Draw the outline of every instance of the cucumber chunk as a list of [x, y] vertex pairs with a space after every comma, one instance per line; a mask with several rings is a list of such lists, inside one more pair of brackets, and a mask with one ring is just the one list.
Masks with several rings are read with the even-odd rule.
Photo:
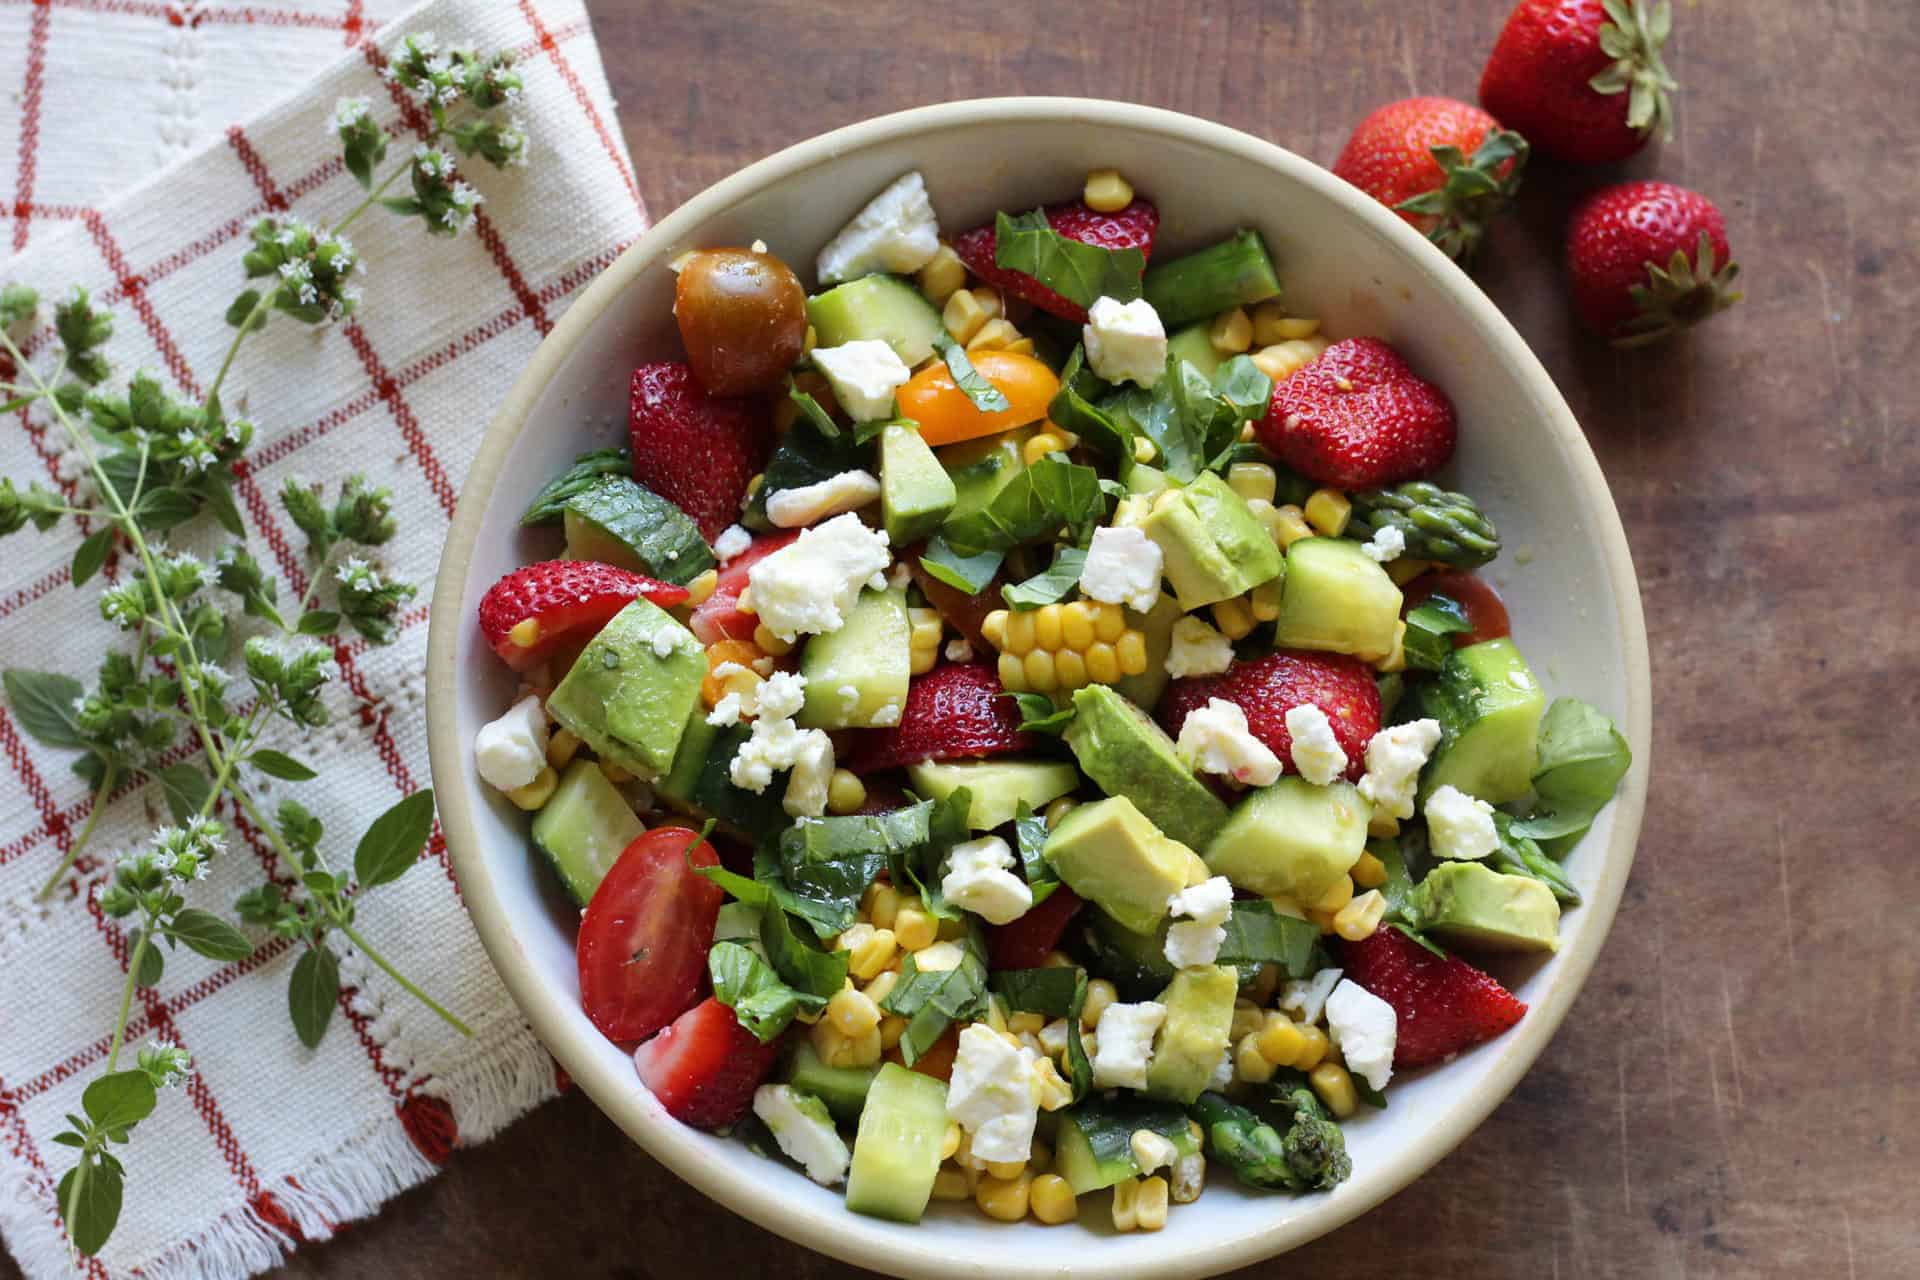
[[1252, 229], [1242, 229], [1225, 241], [1182, 258], [1150, 267], [1143, 276], [1142, 291], [1169, 331], [1208, 318], [1233, 307], [1258, 302], [1279, 295], [1280, 284], [1261, 235]]
[[1131, 1150], [1132, 1133], [1143, 1128], [1171, 1140], [1179, 1156], [1191, 1155], [1200, 1150], [1184, 1110], [1179, 1106], [1119, 1098], [1109, 1102], [1091, 1099], [1060, 1115], [1055, 1148], [1055, 1172], [1066, 1179], [1076, 1195], [1085, 1195], [1141, 1174]]
[[1203, 321], [1188, 326], [1172, 334], [1168, 342], [1168, 357], [1178, 357], [1190, 364], [1210, 382], [1224, 358], [1212, 344], [1208, 332], [1209, 322]]
[[1544, 690], [1509, 637], [1501, 637], [1451, 651], [1437, 677], [1420, 690], [1421, 709], [1441, 724], [1443, 736], [1421, 777], [1421, 801], [1445, 784], [1496, 805], [1519, 799], [1529, 791], [1537, 760], [1537, 734], [1546, 704]]
[[924, 1214], [941, 1161], [941, 1150], [948, 1123], [946, 1108], [947, 1088], [942, 1081], [891, 1062], [882, 1065], [870, 1085], [860, 1117], [846, 1193], [848, 1210], [907, 1223], [917, 1223]]
[[842, 284], [806, 300], [808, 319], [815, 326], [817, 347], [834, 347], [858, 340], [885, 340], [905, 364], [911, 367], [927, 359], [944, 330], [940, 315], [910, 282], [896, 276], [873, 274]]
[[904, 709], [911, 673], [910, 627], [903, 589], [871, 590], [863, 590], [840, 629], [811, 639], [801, 654], [801, 670], [806, 679], [805, 704], [796, 719], [801, 727], [833, 730], [895, 725]]
[[691, 520], [676, 506], [627, 477], [608, 477], [568, 499], [563, 515], [568, 558], [602, 561], [673, 584], [683, 585], [718, 564], [714, 554]]
[[1264, 896], [1282, 895], [1311, 904], [1349, 872], [1364, 850], [1371, 807], [1353, 785], [1340, 780], [1322, 788], [1292, 774], [1243, 798], [1203, 854], [1213, 873], [1226, 876], [1235, 886]]
[[536, 814], [531, 825], [532, 838], [575, 901], [585, 907], [605, 874], [633, 840], [644, 832], [644, 826], [624, 798], [593, 761], [579, 758], [570, 763], [546, 805]]
[[908, 778], [915, 792], [930, 799], [943, 800], [962, 787], [970, 789], [969, 827], [977, 831], [992, 830], [1013, 820], [1022, 799], [1035, 811], [1078, 788], [1081, 775], [1071, 763], [1002, 758], [943, 762], [924, 762], [908, 766]]
[[1287, 549], [1285, 578], [1275, 635], [1278, 646], [1329, 651], [1354, 655], [1370, 661], [1384, 658], [1392, 652], [1403, 596], [1381, 565], [1366, 556], [1359, 543], [1343, 538], [1311, 537], [1298, 540]]
[[931, 534], [948, 516], [957, 502], [957, 487], [915, 428], [897, 423], [886, 426], [880, 435], [880, 446], [883, 525], [893, 546], [900, 549]]
[[866, 1067], [833, 1067], [826, 1064], [804, 1039], [794, 1053], [786, 1079], [796, 1089], [821, 1099], [835, 1118], [844, 1123], [856, 1123], [865, 1106], [870, 1089], [880, 1069], [878, 1064]]

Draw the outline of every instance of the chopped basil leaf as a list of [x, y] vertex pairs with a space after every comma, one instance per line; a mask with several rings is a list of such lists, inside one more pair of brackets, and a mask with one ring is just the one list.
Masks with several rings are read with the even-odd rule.
[[1030, 213], [1014, 216], [998, 212], [995, 222], [995, 263], [999, 268], [1019, 271], [1084, 308], [1105, 296], [1124, 302], [1139, 298], [1146, 257], [1139, 248], [1109, 249], [1072, 239], [1053, 230], [1041, 209]]
[[[1030, 805], [1024, 799], [1017, 804], [1015, 823], [1016, 841], [1024, 877], [1033, 895], [1033, 904], [1037, 906], [1059, 887], [1060, 881], [1051, 863], [1046, 860], [1043, 853], [1048, 833], [1045, 820], [1034, 813]], [[1032, 694], [1015, 696], [1038, 697]]]
[[885, 428], [896, 425], [910, 429], [917, 434], [920, 429], [918, 423], [913, 420], [901, 417], [886, 417], [877, 419], [855, 423], [853, 428], [855, 443], [863, 445], [878, 437]]
[[1028, 692], [1012, 692], [1006, 695], [1014, 698], [1023, 718], [1019, 727], [1021, 731], [1046, 733], [1058, 737], [1075, 717], [1076, 709], [1073, 705], [1058, 707], [1045, 695]]
[[1547, 854], [1562, 858], [1577, 844], [1601, 809], [1610, 801], [1632, 763], [1631, 749], [1610, 718], [1579, 698], [1556, 698], [1543, 717], [1538, 737], [1539, 757], [1532, 783], [1542, 811], [1512, 825], [1516, 834], [1544, 842]]
[[1056, 550], [1055, 557], [1049, 568], [1017, 584], [1007, 584], [1002, 587], [1002, 596], [1011, 607], [1018, 610], [1030, 610], [1062, 600], [1077, 587], [1088, 553], [1077, 547], [1063, 545]]
[[1061, 387], [1049, 407], [1049, 419], [1057, 425], [1078, 435], [1114, 465], [1118, 479], [1125, 482], [1136, 462], [1133, 452], [1134, 434], [1129, 421], [1109, 414], [1091, 403], [1102, 384], [1084, 366], [1084, 349], [1077, 344], [1061, 372]]
[[1247, 355], [1235, 355], [1216, 370], [1213, 380], [1214, 393], [1231, 406], [1242, 421], [1263, 417], [1270, 405], [1273, 383]]
[[760, 941], [774, 970], [783, 981], [803, 995], [814, 997], [823, 1002], [842, 989], [847, 976], [848, 957], [846, 952], [826, 952], [816, 943], [796, 933], [787, 914], [782, 911], [769, 911], [762, 914]]
[[788, 397], [823, 436], [829, 439], [837, 439], [840, 433], [839, 426], [811, 394], [799, 388], [790, 373], [786, 377]]
[[968, 556], [1000, 551], [1056, 533], [1064, 525], [1075, 545], [1085, 541], [1106, 515], [1106, 498], [1096, 469], [1070, 462], [1065, 455], [1052, 452], [1018, 472], [985, 507], [944, 524], [939, 537], [955, 551]]
[[908, 1023], [898, 1043], [904, 1063], [909, 1067], [931, 1048], [954, 1021], [976, 1017], [984, 1008], [988, 973], [984, 935], [977, 922], [970, 922], [960, 965], [950, 971], [920, 972], [913, 953], [905, 959], [898, 982], [880, 1005], [885, 1012], [907, 1018]]
[[1368, 852], [1383, 863], [1387, 877], [1379, 889], [1387, 904], [1386, 919], [1418, 928], [1420, 921], [1413, 885], [1398, 839], [1388, 837], [1370, 839], [1366, 846]]
[[1435, 594], [1407, 613], [1403, 650], [1408, 667], [1438, 672], [1453, 649], [1450, 635], [1470, 632], [1473, 628], [1461, 605], [1446, 595]]
[[[1225, 465], [1237, 444], [1241, 425], [1260, 410], [1244, 413], [1239, 405], [1218, 393], [1199, 370], [1177, 356], [1169, 356], [1166, 372], [1151, 390], [1131, 386], [1103, 400], [1098, 408], [1116, 422], [1150, 438], [1158, 449], [1156, 465], [1181, 484], [1191, 482], [1203, 471]], [[1245, 391], [1236, 379], [1235, 395]]]
[[1579, 905], [1583, 898], [1559, 864], [1548, 857], [1534, 839], [1516, 833], [1514, 819], [1506, 813], [1497, 811], [1492, 816], [1500, 844], [1487, 859], [1488, 864], [1499, 871], [1538, 880], [1545, 884], [1562, 905]]
[[964, 556], [954, 550], [943, 536], [936, 534], [926, 543], [920, 559], [922, 569], [937, 580], [968, 595], [978, 594], [988, 586], [998, 572], [1005, 556], [1005, 549], [988, 550]]
[[1226, 936], [1215, 962], [1243, 969], [1255, 969], [1267, 963], [1277, 964], [1288, 977], [1300, 979], [1309, 978], [1318, 967], [1315, 954], [1320, 936], [1318, 927], [1313, 922], [1278, 913], [1269, 902], [1259, 899], [1235, 900], [1226, 927]]
[[1073, 1087], [1073, 1097], [1076, 1102], [1090, 1091], [1092, 1082], [1091, 1066], [1081, 1038], [1081, 1015], [1087, 995], [1088, 979], [1086, 971], [1076, 965], [1000, 971], [992, 975], [993, 989], [1011, 1012], [1033, 1012], [1050, 1019], [1064, 1019], [1067, 1024], [1069, 1079]]
[[[716, 942], [707, 955], [715, 998], [733, 1010], [740, 1024], [763, 1043], [775, 1038], [788, 1026], [800, 1007], [820, 1008], [826, 999], [801, 994], [783, 982], [773, 968], [750, 949], [735, 941]], [[769, 918], [785, 919], [783, 912], [770, 912]]]
[[632, 477], [630, 450], [624, 447], [597, 450], [580, 455], [568, 469], [547, 483], [536, 496], [522, 515], [520, 523], [527, 527], [560, 523], [569, 500], [608, 475]]
[[943, 333], [934, 339], [935, 346], [941, 355], [955, 384], [976, 408], [985, 413], [1003, 412], [1011, 409], [1011, 403], [1003, 392], [976, 370], [961, 345]]
[[[834, 902], [812, 900], [790, 891], [781, 879], [777, 865], [761, 868], [761, 859], [756, 857], [756, 870], [766, 870], [767, 876], [750, 878], [718, 866], [696, 867], [694, 871], [721, 887], [736, 900], [763, 909], [774, 907], [802, 918], [822, 937], [832, 936], [844, 929], [842, 905]], [[846, 916], [846, 923], [851, 923], [853, 916]]]

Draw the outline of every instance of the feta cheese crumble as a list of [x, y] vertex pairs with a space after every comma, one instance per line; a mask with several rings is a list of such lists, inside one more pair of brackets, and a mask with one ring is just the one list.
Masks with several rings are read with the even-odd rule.
[[1124, 303], [1110, 297], [1101, 297], [1088, 309], [1088, 323], [1083, 326], [1083, 341], [1088, 364], [1099, 377], [1108, 382], [1132, 381], [1144, 388], [1153, 387], [1166, 368], [1168, 343], [1166, 332], [1157, 311], [1144, 298]]
[[896, 179], [864, 206], [821, 250], [816, 260], [816, 277], [822, 285], [836, 283], [878, 271], [905, 274], [915, 272], [933, 258], [939, 249], [937, 220], [921, 174], [915, 170]]
[[476, 736], [474, 750], [476, 767], [483, 780], [497, 790], [510, 791], [532, 783], [546, 765], [548, 726], [545, 710], [538, 696], [528, 695], [517, 702], [500, 717], [482, 727]]
[[1249, 786], [1267, 786], [1278, 780], [1283, 768], [1276, 754], [1250, 732], [1243, 708], [1225, 699], [1211, 698], [1206, 707], [1191, 712], [1182, 725], [1176, 745], [1177, 755], [1195, 771], [1217, 773]]
[[1366, 773], [1358, 785], [1359, 792], [1372, 804], [1375, 814], [1406, 820], [1413, 816], [1416, 786], [1420, 772], [1442, 735], [1440, 724], [1434, 719], [1422, 719], [1382, 730], [1371, 738], [1365, 751]]
[[823, 1186], [831, 1186], [846, 1180], [852, 1155], [820, 1099], [800, 1093], [787, 1085], [762, 1085], [756, 1089], [753, 1098], [753, 1110], [773, 1135], [782, 1152], [804, 1168], [809, 1178]]
[[1500, 847], [1491, 804], [1444, 784], [1435, 790], [1425, 804], [1425, 815], [1432, 853], [1440, 859], [1471, 860], [1485, 857]]
[[692, 636], [683, 629], [671, 626], [661, 626], [651, 635], [650, 646], [655, 656], [663, 660], [684, 647], [682, 637], [691, 640]]
[[1282, 988], [1277, 1006], [1302, 1025], [1315, 1025], [1321, 1020], [1328, 999], [1342, 977], [1342, 969], [1328, 968], [1317, 972], [1308, 979], [1288, 981]]
[[807, 680], [805, 676], [795, 672], [777, 671], [758, 686], [755, 710], [763, 717], [790, 718], [798, 714], [804, 704]]
[[1170, 916], [1185, 917], [1170, 925], [1163, 949], [1164, 956], [1176, 969], [1214, 964], [1225, 939], [1225, 925], [1231, 913], [1233, 894], [1232, 886], [1225, 877], [1214, 876], [1198, 885], [1189, 887], [1170, 896], [1167, 903]]
[[866, 470], [855, 469], [838, 474], [810, 485], [778, 490], [766, 499], [766, 511], [769, 521], [779, 528], [800, 528], [814, 524], [830, 516], [857, 510], [879, 499], [881, 491], [880, 481]]
[[1142, 613], [1152, 609], [1159, 597], [1163, 567], [1163, 554], [1160, 547], [1137, 527], [1104, 527], [1095, 530], [1081, 573], [1080, 588], [1087, 597], [1100, 602], [1125, 604]]
[[850, 512], [803, 531], [794, 542], [754, 563], [748, 572], [752, 604], [760, 620], [775, 636], [790, 643], [803, 634], [826, 634], [840, 629], [863, 587], [884, 588], [891, 559], [886, 532], [869, 528]]
[[750, 548], [752, 541], [752, 534], [739, 524], [732, 524], [713, 543], [713, 550], [718, 561], [724, 565]]
[[946, 643], [944, 654], [948, 661], [956, 663], [968, 663], [973, 661], [975, 654], [972, 646], [965, 636], [956, 635]]
[[912, 373], [887, 342], [876, 339], [862, 339], [831, 348], [817, 348], [810, 353], [814, 365], [827, 379], [841, 408], [856, 422], [885, 419], [892, 416], [896, 389], [910, 379]]
[[784, 811], [795, 817], [822, 817], [826, 811], [830, 782], [835, 766], [835, 756], [830, 738], [823, 730], [809, 729], [800, 734], [801, 744], [795, 752], [782, 802]]
[[1398, 527], [1388, 524], [1375, 530], [1372, 538], [1363, 544], [1361, 549], [1370, 559], [1383, 564], [1391, 562], [1405, 553], [1406, 545], [1404, 534]]
[[[819, 817], [825, 812], [827, 792], [835, 761], [830, 738], [822, 729], [799, 730], [792, 718], [804, 705], [806, 678], [800, 674], [777, 671], [759, 686], [755, 699], [756, 718], [749, 738], [742, 742], [728, 768], [733, 785], [757, 794], [765, 791], [777, 771], [792, 771], [782, 803], [786, 812], [797, 817]], [[728, 694], [715, 709], [715, 717], [725, 709], [737, 719], [741, 709], [737, 694]]]
[[1154, 1037], [1166, 1017], [1167, 1009], [1163, 1003], [1148, 1001], [1136, 1003], [1112, 1003], [1104, 1010], [1096, 1027], [1097, 1049], [1092, 1063], [1093, 1083], [1098, 1088], [1145, 1089], [1147, 1068]]
[[705, 719], [709, 725], [721, 728], [730, 727], [739, 723], [744, 710], [741, 696], [737, 693], [729, 692], [720, 699]]
[[960, 1033], [947, 1094], [947, 1115], [969, 1134], [971, 1154], [980, 1161], [1021, 1163], [1029, 1159], [1038, 1111], [1033, 1071], [1039, 1058], [1029, 1048], [1018, 1048], [987, 1026], [978, 1022], [967, 1025]]
[[1370, 1087], [1377, 1091], [1385, 1088], [1390, 1079], [1397, 1040], [1397, 1014], [1390, 1004], [1352, 981], [1343, 978], [1336, 985], [1325, 1005], [1330, 1042], [1339, 1048], [1349, 1070], [1365, 1078]]
[[1181, 618], [1173, 624], [1165, 670], [1174, 678], [1219, 674], [1228, 670], [1233, 660], [1232, 642], [1222, 633], [1202, 619], [1189, 615]]
[[987, 836], [953, 846], [950, 855], [950, 867], [942, 881], [942, 892], [948, 902], [980, 916], [992, 925], [1005, 925], [1025, 914], [1033, 905], [1031, 887], [1009, 870], [1014, 864], [1014, 855], [1006, 841], [996, 836]]
[[1290, 754], [1295, 768], [1304, 779], [1316, 785], [1325, 786], [1336, 780], [1347, 769], [1348, 759], [1333, 732], [1329, 718], [1319, 706], [1310, 703], [1293, 706], [1286, 712], [1285, 723], [1291, 739]]

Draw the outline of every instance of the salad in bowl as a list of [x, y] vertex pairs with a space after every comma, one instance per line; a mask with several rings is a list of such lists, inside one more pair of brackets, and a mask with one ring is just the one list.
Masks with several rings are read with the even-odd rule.
[[626, 443], [589, 439], [523, 513], [557, 553], [505, 573], [478, 601], [479, 634], [520, 683], [468, 744], [480, 778], [528, 817], [528, 849], [580, 908], [576, 948], [581, 1009], [679, 1123], [726, 1133], [844, 1196], [849, 1211], [910, 1224], [948, 1200], [993, 1219], [1156, 1232], [1216, 1178], [1275, 1195], [1324, 1194], [1353, 1175], [1348, 1128], [1378, 1123], [1397, 1081], [1502, 1036], [1528, 1011], [1489, 969], [1553, 951], [1581, 893], [1562, 865], [1626, 775], [1631, 753], [1606, 710], [1546, 689], [1484, 569], [1502, 552], [1491, 503], [1441, 483], [1462, 432], [1442, 367], [1414, 368], [1380, 338], [1332, 334], [1285, 303], [1281, 272], [1257, 229], [1218, 226], [1179, 253], [1157, 252], [1159, 209], [1115, 169], [1062, 179], [1062, 201], [946, 228], [918, 171], [898, 175], [805, 262], [785, 262], [758, 242], [691, 249], [674, 260], [673, 316], [683, 350], [632, 368]]

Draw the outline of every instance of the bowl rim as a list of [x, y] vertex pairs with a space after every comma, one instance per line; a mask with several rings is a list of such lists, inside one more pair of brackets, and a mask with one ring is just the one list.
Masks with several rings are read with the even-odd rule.
[[[1411, 1144], [1348, 1184], [1349, 1194], [1328, 1196], [1283, 1220], [1175, 1254], [1140, 1240], [1123, 1265], [1135, 1277], [1210, 1275], [1284, 1252], [1349, 1222], [1401, 1190], [1464, 1140], [1510, 1092], [1553, 1036], [1596, 961], [1625, 888], [1640, 830], [1651, 760], [1650, 671], [1643, 611], [1625, 532], [1600, 467], [1564, 398], [1519, 332], [1462, 270], [1393, 212], [1305, 157], [1225, 125], [1159, 107], [1065, 96], [957, 100], [879, 116], [806, 139], [746, 166], [690, 198], [625, 249], [572, 304], [541, 344], [486, 429], [445, 542], [432, 603], [427, 669], [429, 750], [444, 835], [467, 909], [494, 967], [541, 1040], [598, 1106], [651, 1155], [711, 1199], [785, 1238], [842, 1260], [899, 1275], [978, 1275], [987, 1262], [941, 1251], [939, 1231], [918, 1242], [853, 1215], [822, 1217], [705, 1155], [692, 1131], [632, 1103], [631, 1074], [608, 1068], [597, 1034], [569, 1023], [512, 935], [498, 887], [485, 864], [457, 721], [455, 659], [476, 535], [511, 447], [541, 395], [578, 343], [627, 286], [696, 228], [754, 192], [858, 150], [919, 134], [1037, 122], [1115, 126], [1238, 157], [1313, 189], [1401, 250], [1441, 293], [1477, 323], [1547, 415], [1541, 426], [1552, 434], [1590, 508], [1625, 645], [1623, 729], [1636, 759], [1618, 794], [1600, 876], [1575, 942], [1557, 955], [1554, 978], [1517, 1031], [1502, 1040], [1486, 1088], [1430, 1125]], [[1088, 1264], [1109, 1271], [1115, 1263], [1104, 1251]]]

